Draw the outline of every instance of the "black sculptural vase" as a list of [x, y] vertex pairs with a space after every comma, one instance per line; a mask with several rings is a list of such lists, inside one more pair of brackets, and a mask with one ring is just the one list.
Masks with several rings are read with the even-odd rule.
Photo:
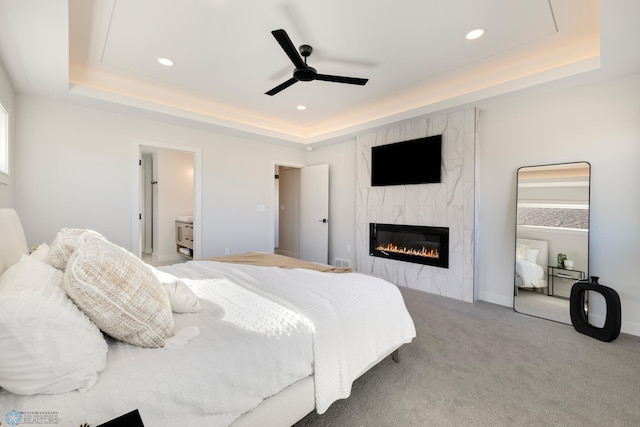
[[[619, 335], [621, 327], [621, 305], [620, 298], [617, 292], [611, 288], [598, 283], [599, 277], [592, 275], [590, 279], [583, 279], [576, 281], [572, 287], [570, 297], [570, 313], [571, 321], [575, 329], [579, 332], [595, 338], [601, 341], [609, 342], [615, 340]], [[604, 326], [602, 328], [591, 325], [588, 320], [588, 316], [585, 307], [585, 298], [588, 291], [596, 292], [602, 295], [606, 303], [606, 313]]]

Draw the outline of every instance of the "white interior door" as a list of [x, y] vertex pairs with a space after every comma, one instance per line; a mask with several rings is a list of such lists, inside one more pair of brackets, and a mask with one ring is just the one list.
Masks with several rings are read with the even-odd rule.
[[300, 168], [300, 258], [304, 260], [328, 264], [329, 196], [329, 164], [323, 164]]

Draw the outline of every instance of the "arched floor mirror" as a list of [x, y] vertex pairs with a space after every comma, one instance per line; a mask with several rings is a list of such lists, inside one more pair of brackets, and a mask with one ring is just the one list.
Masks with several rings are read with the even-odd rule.
[[590, 192], [590, 164], [586, 162], [569, 163], [522, 167], [517, 170], [517, 207], [515, 255], [514, 308], [517, 312], [570, 324], [569, 301], [571, 287], [576, 280], [589, 276], [589, 214]]

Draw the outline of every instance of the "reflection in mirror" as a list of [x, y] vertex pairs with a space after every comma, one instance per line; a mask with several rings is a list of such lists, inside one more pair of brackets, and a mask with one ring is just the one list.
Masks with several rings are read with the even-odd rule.
[[588, 276], [590, 165], [584, 162], [525, 167], [517, 170], [517, 214], [516, 227], [514, 309], [518, 312], [570, 324], [569, 301], [571, 287], [576, 280]]

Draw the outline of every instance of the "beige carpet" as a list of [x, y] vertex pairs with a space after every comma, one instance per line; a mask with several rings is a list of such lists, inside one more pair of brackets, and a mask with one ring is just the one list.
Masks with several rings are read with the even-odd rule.
[[409, 289], [402, 288], [407, 307], [416, 323], [418, 338], [401, 349], [402, 362], [398, 365], [388, 358], [355, 382], [350, 399], [335, 402], [324, 415], [311, 414], [295, 426], [333, 426], [338, 427], [369, 426], [640, 426], [640, 338], [623, 334], [613, 343], [604, 343], [576, 332], [572, 326], [520, 314], [508, 308], [481, 302], [470, 304]]

